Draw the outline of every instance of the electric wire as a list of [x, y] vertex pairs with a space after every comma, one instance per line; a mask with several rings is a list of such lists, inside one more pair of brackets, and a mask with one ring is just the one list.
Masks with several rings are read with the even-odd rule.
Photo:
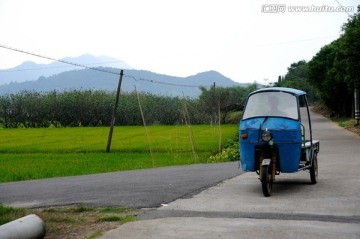
[[34, 56], [41, 58], [50, 60], [67, 64], [92, 70], [103, 72], [111, 74], [120, 75], [120, 73], [106, 70], [100, 68], [90, 67], [85, 65], [72, 62], [64, 60], [52, 58], [52, 57], [42, 55], [35, 53], [8, 46], [6, 46], [2, 44], [0, 44], [0, 47], [3, 48], [10, 50], [15, 51], [26, 54]]
[[[0, 73], [9, 72], [15, 72], [30, 71], [43, 70], [54, 69], [67, 68], [72, 67], [69, 65], [64, 65], [60, 66], [52, 66], [35, 68], [31, 68], [15, 69], [8, 69], [0, 70]], [[112, 61], [110, 62], [104, 62], [92, 63], [86, 64], [86, 66], [93, 65], [103, 64], [116, 63], [120, 61]]]
[[351, 15], [347, 10], [346, 12], [346, 8], [341, 4], [340, 3], [338, 0], [334, 0], [336, 3], [337, 1], [337, 3], [340, 7], [344, 8], [345, 11], [350, 18], [351, 16]]
[[132, 79], [136, 81], [144, 81], [152, 83], [167, 85], [173, 86], [184, 87], [192, 87], [194, 88], [205, 87], [207, 86], [197, 85], [191, 85], [179, 84], [164, 82], [142, 78], [136, 78], [135, 76], [124, 74], [124, 76]]
[[[96, 67], [92, 67], [82, 64], [72, 62], [64, 60], [58, 59], [52, 57], [46, 56], [40, 54], [27, 51], [12, 47], [1, 44], [0, 43], [0, 47], [3, 48], [14, 51], [34, 56], [54, 61], [75, 66], [80, 67], [87, 69], [116, 75], [120, 76], [120, 72], [117, 72], [106, 70], [106, 68]], [[166, 82], [162, 82], [162, 81], [148, 79], [142, 78], [136, 78], [135, 76], [124, 74], [124, 76], [132, 79], [136, 81], [143, 81], [158, 84], [174, 86], [181, 87], [191, 87], [196, 88], [205, 87], [207, 86], [197, 85], [192, 85], [178, 84]]]

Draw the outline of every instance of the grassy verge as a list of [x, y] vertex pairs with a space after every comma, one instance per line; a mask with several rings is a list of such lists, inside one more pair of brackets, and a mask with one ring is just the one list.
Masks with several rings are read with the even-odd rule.
[[222, 146], [229, 140], [237, 137], [237, 125], [222, 125], [220, 130], [217, 126], [201, 125], [190, 127], [184, 126], [152, 126], [148, 128], [150, 145], [148, 142], [144, 127], [115, 127], [110, 154], [105, 152], [107, 140], [108, 128], [101, 127], [87, 128], [60, 128], [32, 129], [0, 129], [0, 181], [5, 182], [55, 177], [80, 175], [157, 167], [202, 163], [230, 161], [225, 157], [210, 158], [217, 152], [220, 138]]
[[70, 238], [77, 239], [84, 238], [88, 239], [95, 238], [102, 235], [106, 231], [113, 229], [124, 223], [135, 220], [138, 213], [136, 210], [125, 208], [95, 208], [85, 207], [80, 205], [76, 206], [60, 207], [54, 207], [35, 209], [17, 209], [0, 205], [0, 225], [30, 214], [37, 214], [46, 224], [46, 234], [45, 238], [57, 239]]
[[323, 104], [319, 103], [318, 103], [314, 105], [313, 110], [313, 111], [322, 115], [337, 123], [339, 126], [344, 128], [351, 132], [352, 132], [360, 136], [360, 125], [355, 124], [357, 123], [355, 119], [351, 118], [339, 117], [333, 112]]
[[360, 136], [360, 125], [356, 125], [356, 120], [351, 118], [334, 118], [333, 120], [340, 126]]

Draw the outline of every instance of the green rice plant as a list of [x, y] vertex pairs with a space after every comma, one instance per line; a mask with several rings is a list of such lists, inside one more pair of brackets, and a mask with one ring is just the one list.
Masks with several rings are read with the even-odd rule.
[[[196, 163], [206, 163], [211, 155], [217, 151], [220, 131], [222, 136], [221, 138], [223, 145], [227, 140], [236, 138], [237, 125], [222, 125], [220, 130], [218, 126], [204, 125], [191, 126], [194, 138], [192, 143], [188, 130], [186, 126], [179, 125], [175, 126], [148, 126], [149, 140], [152, 148], [153, 160], [150, 154], [144, 128], [139, 126], [115, 127], [113, 136], [111, 152], [105, 153], [108, 134], [109, 129], [104, 127], [82, 128], [11, 129], [0, 129], [0, 182], [5, 182], [45, 178], [90, 174], [149, 168], [191, 164]], [[196, 158], [191, 149], [194, 141], [195, 143]]]
[[[104, 152], [106, 147], [109, 129], [104, 127], [78, 127], [76, 128], [36, 128], [4, 129], [0, 131], [0, 152], [9, 152], [18, 153], [22, 152], [33, 153], [39, 152], [44, 153], [54, 152], [59, 153]], [[176, 126], [148, 126], [150, 142], [155, 151], [163, 151], [168, 149], [168, 146], [181, 150], [190, 150], [190, 137], [187, 126], [178, 125]], [[144, 127], [140, 126], [130, 126], [126, 127], [115, 127], [112, 142], [112, 147], [111, 151], [126, 151], [131, 152], [136, 151], [147, 152], [149, 151]], [[219, 130], [217, 126], [203, 125], [192, 126], [197, 150], [211, 150], [218, 142]], [[228, 136], [232, 138], [237, 134], [237, 125], [223, 125], [220, 132], [225, 136], [223, 142], [226, 142]]]

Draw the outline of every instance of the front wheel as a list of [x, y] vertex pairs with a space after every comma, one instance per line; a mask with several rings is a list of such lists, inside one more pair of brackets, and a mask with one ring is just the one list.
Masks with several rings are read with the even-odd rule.
[[272, 188], [271, 171], [271, 167], [268, 165], [263, 165], [261, 169], [261, 176], [262, 190], [265, 197], [269, 197], [271, 194]]
[[312, 166], [310, 168], [310, 176], [311, 182], [312, 184], [316, 184], [318, 180], [318, 168], [317, 155], [315, 154], [313, 159]]

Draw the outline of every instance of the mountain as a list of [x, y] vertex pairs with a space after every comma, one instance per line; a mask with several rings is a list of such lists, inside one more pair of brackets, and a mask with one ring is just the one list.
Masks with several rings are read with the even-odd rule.
[[96, 57], [89, 54], [85, 54], [78, 57], [70, 57], [55, 61], [49, 64], [39, 64], [29, 61], [25, 62], [20, 65], [10, 69], [0, 70], [0, 95], [15, 93], [20, 92], [25, 90], [41, 92], [73, 90], [84, 90], [88, 89], [99, 90], [116, 91], [119, 78], [120, 69], [124, 69], [124, 74], [122, 86], [122, 91], [134, 91], [135, 87], [138, 91], [164, 95], [169, 96], [182, 96], [197, 97], [202, 93], [198, 86], [211, 87], [215, 81], [216, 86], [226, 87], [237, 86], [244, 86], [248, 85], [235, 82], [215, 71], [209, 71], [186, 77], [175, 77], [143, 70], [135, 70], [124, 62], [114, 58], [106, 56], [100, 56]]
[[[215, 81], [216, 86], [226, 87], [237, 86], [244, 86], [248, 85], [235, 82], [219, 73], [215, 71], [209, 71], [186, 77], [177, 77], [154, 73], [149, 71], [141, 70], [124, 70], [124, 73], [121, 90], [126, 92], [135, 91], [135, 85], [138, 92], [146, 92], [168, 96], [180, 96], [197, 97], [202, 93], [198, 86], [212, 87]], [[85, 89], [99, 90], [116, 91], [119, 79], [119, 75], [120, 69], [107, 67], [99, 67], [95, 69], [71, 70], [47, 77], [42, 76], [35, 81], [31, 81], [16, 83], [12, 83], [0, 86], [0, 95], [15, 93], [26, 90], [41, 92], [73, 90], [87, 90]]]
[[39, 79], [39, 77], [47, 77], [68, 71], [83, 69], [83, 67], [67, 64], [63, 62], [69, 62], [74, 63], [80, 65], [84, 65], [88, 67], [111, 67], [123, 69], [132, 69], [129, 65], [124, 62], [114, 58], [106, 56], [102, 56], [96, 57], [89, 54], [85, 54], [78, 57], [70, 57], [62, 59], [59, 61], [55, 61], [49, 64], [39, 64], [29, 61], [25, 62], [20, 65], [13, 68], [8, 69], [0, 70], [0, 85], [11, 83], [18, 82], [34, 81]]

